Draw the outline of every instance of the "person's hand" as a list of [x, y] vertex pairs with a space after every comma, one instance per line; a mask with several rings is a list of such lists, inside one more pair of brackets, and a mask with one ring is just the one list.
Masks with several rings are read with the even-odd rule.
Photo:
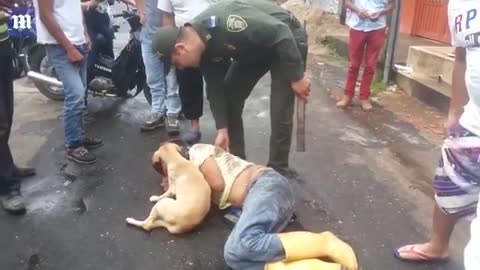
[[70, 61], [75, 64], [80, 63], [84, 60], [84, 56], [73, 46], [67, 50], [67, 55]]
[[225, 128], [223, 129], [218, 130], [217, 135], [215, 141], [215, 145], [223, 149], [228, 152], [230, 151], [229, 148], [229, 139], [228, 130]]
[[445, 123], [444, 124], [444, 137], [446, 138], [450, 136], [453, 133], [460, 127], [459, 120], [461, 114], [449, 113], [448, 117]]
[[369, 14], [367, 10], [362, 9], [358, 9], [355, 11], [360, 18], [360, 19], [364, 20], [368, 18], [369, 18]]
[[91, 0], [88, 2], [87, 11], [91, 9], [96, 8], [98, 5], [100, 3], [95, 0]]
[[381, 11], [377, 11], [379, 12], [374, 12], [369, 15], [370, 20], [372, 21], [376, 21], [381, 17], [382, 13]]
[[90, 6], [91, 8], [95, 8], [99, 5], [100, 1], [96, 0], [91, 0], [90, 2]]
[[143, 26], [145, 23], [145, 13], [141, 11], [138, 9], [137, 10], [137, 15], [138, 15], [140, 19], [140, 22]]
[[0, 23], [8, 22], [9, 18], [9, 15], [5, 12], [0, 9]]
[[295, 92], [296, 96], [304, 100], [305, 101], [307, 101], [307, 99], [310, 94], [310, 88], [311, 84], [310, 80], [304, 77], [304, 78], [298, 81], [294, 82], [291, 83], [292, 90]]
[[91, 51], [92, 46], [92, 42], [89, 35], [87, 34], [85, 34], [86, 43], [86, 47], [88, 51]]

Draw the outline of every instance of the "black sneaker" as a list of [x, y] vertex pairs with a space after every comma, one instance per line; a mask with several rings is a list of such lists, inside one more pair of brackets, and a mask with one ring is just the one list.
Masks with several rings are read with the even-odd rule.
[[172, 115], [168, 115], [166, 121], [166, 127], [168, 135], [172, 136], [174, 135], [178, 135], [180, 131], [179, 122], [177, 116]]
[[90, 150], [95, 149], [101, 147], [104, 143], [103, 141], [90, 136], [86, 136], [85, 138], [84, 145], [86, 148]]
[[3, 208], [8, 212], [14, 214], [24, 214], [26, 210], [24, 201], [19, 191], [13, 191], [3, 197], [2, 196], [1, 203]]
[[67, 158], [79, 163], [84, 164], [91, 164], [95, 163], [97, 159], [96, 159], [95, 155], [94, 155], [88, 151], [88, 149], [83, 146], [76, 148], [67, 150], [67, 155], [66, 153]]
[[184, 142], [188, 145], [193, 145], [199, 143], [201, 139], [201, 132], [197, 131], [187, 131], [187, 132], [183, 134], [181, 138], [183, 142]]
[[141, 127], [141, 131], [145, 132], [152, 131], [158, 128], [163, 127], [165, 126], [165, 122], [164, 118], [161, 114], [157, 113], [152, 113]]

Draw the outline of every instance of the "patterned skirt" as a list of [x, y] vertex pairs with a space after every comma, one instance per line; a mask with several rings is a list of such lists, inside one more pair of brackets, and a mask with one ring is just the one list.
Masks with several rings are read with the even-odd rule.
[[442, 149], [442, 153], [439, 166], [436, 170], [435, 177], [433, 183], [437, 204], [443, 211], [449, 214], [456, 214], [470, 219], [474, 217], [476, 213], [476, 209], [479, 198], [480, 188], [480, 137], [463, 128], [459, 128], [449, 138], [445, 139]]

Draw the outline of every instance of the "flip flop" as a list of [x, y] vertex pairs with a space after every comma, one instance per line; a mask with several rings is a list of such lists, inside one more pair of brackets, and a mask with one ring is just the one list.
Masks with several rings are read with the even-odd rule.
[[[402, 247], [394, 251], [394, 256], [398, 259], [405, 262], [418, 263], [427, 263], [442, 264], [448, 262], [449, 258], [448, 257], [444, 258], [437, 258], [422, 251], [417, 248], [417, 245], [407, 245], [409, 246]], [[410, 258], [406, 258], [401, 256], [401, 253], [404, 254], [408, 253]], [[405, 251], [400, 252], [399, 250], [403, 248], [405, 248]]]

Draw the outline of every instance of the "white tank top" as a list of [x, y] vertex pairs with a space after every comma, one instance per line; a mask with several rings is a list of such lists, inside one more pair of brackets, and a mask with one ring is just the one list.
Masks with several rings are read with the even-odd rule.
[[[69, 41], [75, 45], [81, 45], [86, 43], [85, 35], [85, 31], [83, 23], [83, 15], [81, 7], [81, 0], [54, 0], [53, 14], [57, 22]], [[35, 14], [37, 37], [37, 42], [41, 44], [58, 44], [54, 37], [50, 34], [40, 19], [38, 2], [43, 0], [34, 0]]]
[[214, 199], [216, 204], [218, 204], [220, 209], [224, 209], [229, 206], [227, 202], [232, 187], [239, 174], [249, 167], [255, 165], [255, 164], [244, 160], [223, 150], [222, 148], [208, 144], [194, 144], [189, 151], [190, 161], [199, 168], [211, 156], [216, 162], [220, 170], [225, 183], [225, 188], [221, 194], [213, 194]]

